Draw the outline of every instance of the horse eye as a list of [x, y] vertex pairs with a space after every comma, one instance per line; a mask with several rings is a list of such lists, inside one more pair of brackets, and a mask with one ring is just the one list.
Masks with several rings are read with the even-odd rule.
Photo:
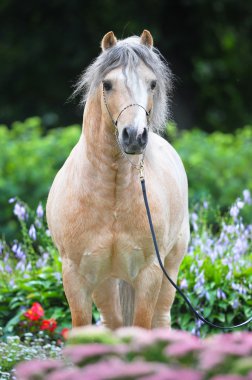
[[112, 89], [112, 85], [111, 81], [105, 80], [107, 81], [103, 81], [103, 86], [106, 91], [110, 91]]
[[154, 90], [156, 86], [157, 83], [154, 79], [151, 83], [151, 87], [150, 85], [152, 91], [153, 90]]

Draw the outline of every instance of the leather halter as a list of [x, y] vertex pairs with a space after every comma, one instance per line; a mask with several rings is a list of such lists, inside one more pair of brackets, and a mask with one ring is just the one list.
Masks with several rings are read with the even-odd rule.
[[127, 109], [131, 107], [136, 106], [140, 107], [145, 111], [147, 119], [148, 125], [149, 123], [149, 118], [151, 110], [148, 112], [142, 105], [135, 103], [130, 104], [124, 107], [119, 113], [115, 121], [109, 109], [106, 98], [105, 94], [104, 85], [103, 86], [103, 97], [106, 108], [111, 119], [113, 124], [117, 130], [117, 127], [118, 121], [122, 113]]
[[120, 117], [123, 112], [127, 109], [131, 107], [136, 106], [140, 107], [145, 111], [147, 119], [147, 127], [149, 130], [149, 119], [151, 111], [150, 109], [149, 113], [142, 105], [135, 103], [130, 104], [124, 107], [119, 113], [115, 121], [113, 117], [108, 106], [105, 94], [104, 83], [103, 85], [103, 90], [102, 88], [103, 94], [104, 103], [105, 105], [111, 120], [115, 128], [115, 134], [118, 145], [122, 154], [126, 159], [133, 167], [139, 171], [140, 177], [141, 178], [145, 177], [144, 176], [144, 162], [145, 148], [142, 154], [142, 157], [139, 163], [140, 164], [136, 164], [130, 160], [128, 156], [124, 151], [119, 140], [119, 136], [117, 124]]

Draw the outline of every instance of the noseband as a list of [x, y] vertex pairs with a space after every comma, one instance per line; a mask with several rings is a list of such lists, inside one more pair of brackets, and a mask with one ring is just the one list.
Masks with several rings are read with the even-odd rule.
[[124, 107], [119, 113], [115, 121], [113, 117], [108, 106], [105, 94], [104, 84], [103, 87], [103, 95], [104, 103], [105, 105], [111, 120], [115, 128], [115, 134], [117, 142], [118, 145], [122, 154], [133, 167], [139, 171], [140, 177], [141, 178], [145, 177], [144, 176], [144, 164], [145, 148], [142, 154], [142, 157], [139, 163], [140, 164], [136, 164], [130, 160], [128, 156], [124, 151], [119, 140], [118, 123], [118, 121], [122, 113], [127, 109], [131, 107], [136, 106], [140, 107], [145, 111], [147, 119], [147, 127], [149, 131], [149, 119], [151, 110], [148, 112], [142, 105], [135, 103], [130, 104]]
[[151, 110], [148, 112], [142, 105], [135, 103], [130, 104], [123, 108], [119, 113], [116, 119], [117, 120], [114, 120], [112, 115], [109, 109], [106, 98], [105, 94], [104, 85], [103, 86], [103, 97], [106, 108], [111, 119], [113, 124], [117, 130], [117, 127], [118, 121], [122, 113], [127, 109], [131, 107], [136, 106], [140, 107], [145, 111], [147, 119], [148, 124], [147, 125], [149, 124], [149, 118]]

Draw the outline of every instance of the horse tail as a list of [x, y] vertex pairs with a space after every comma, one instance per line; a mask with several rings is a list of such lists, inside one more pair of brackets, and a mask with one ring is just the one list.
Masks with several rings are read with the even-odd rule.
[[133, 323], [134, 302], [135, 297], [135, 293], [133, 287], [126, 282], [122, 280], [120, 280], [119, 285], [119, 290], [121, 309], [122, 310], [123, 324], [125, 326], [131, 326]]

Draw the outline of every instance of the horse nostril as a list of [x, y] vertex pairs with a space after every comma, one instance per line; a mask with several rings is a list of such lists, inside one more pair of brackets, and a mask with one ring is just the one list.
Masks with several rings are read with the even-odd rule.
[[126, 144], [129, 144], [130, 140], [130, 134], [129, 127], [125, 127], [123, 130], [122, 135], [123, 142]]
[[148, 137], [147, 130], [145, 127], [141, 137], [141, 140], [143, 144], [146, 144], [147, 142]]
[[142, 134], [138, 136], [138, 140], [139, 144], [143, 147], [146, 146], [148, 138], [148, 133], [146, 128], [145, 127]]

